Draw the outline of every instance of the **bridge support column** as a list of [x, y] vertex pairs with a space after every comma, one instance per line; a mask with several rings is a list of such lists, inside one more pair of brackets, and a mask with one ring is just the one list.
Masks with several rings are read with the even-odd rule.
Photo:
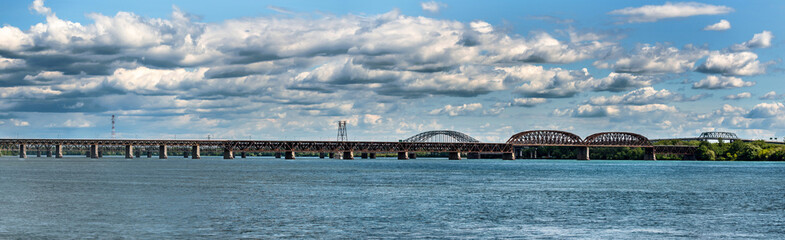
[[376, 153], [374, 152], [370, 153], [369, 154], [369, 158], [372, 159], [376, 159]]
[[62, 145], [59, 144], [55, 146], [55, 158], [63, 158]]
[[247, 156], [246, 152], [241, 152], [241, 158], [247, 158]]
[[416, 159], [417, 157], [416, 153], [408, 153], [409, 160], [410, 159]]
[[98, 152], [98, 158], [103, 158], [103, 152], [104, 151], [100, 150]]
[[408, 152], [398, 152], [398, 160], [409, 160], [409, 156]]
[[468, 153], [467, 154], [467, 159], [480, 159], [480, 153], [472, 152]]
[[46, 156], [49, 158], [53, 157], [52, 156], [52, 151], [51, 150], [47, 150], [46, 152]]
[[460, 152], [449, 152], [449, 160], [461, 160], [461, 157]]
[[320, 159], [324, 159], [326, 154], [323, 152], [319, 152], [319, 157]]
[[361, 159], [366, 159], [368, 158], [368, 154], [367, 152], [363, 152], [362, 154], [361, 152]]
[[291, 151], [286, 151], [285, 154], [285, 159], [295, 159], [295, 152]]
[[125, 158], [129, 159], [133, 159], [133, 146], [131, 145], [126, 145], [125, 148]]
[[224, 149], [223, 158], [224, 159], [234, 159], [234, 155], [232, 150], [230, 149]]
[[36, 152], [36, 157], [40, 158], [41, 156], [41, 152], [42, 151], [38, 150]]
[[281, 158], [281, 155], [283, 155], [279, 152], [275, 152], [274, 155], [275, 158]]
[[159, 159], [166, 159], [168, 158], [167, 147], [166, 145], [160, 145], [159, 148]]
[[590, 160], [590, 154], [589, 147], [587, 146], [583, 146], [581, 147], [577, 147], [576, 150], [577, 160]]
[[328, 152], [328, 156], [330, 159], [334, 159], [335, 157], [335, 153], [331, 152], [329, 154]]
[[188, 150], [187, 149], [183, 151], [183, 156], [185, 159], [189, 158], [189, 154], [190, 155]]
[[20, 144], [19, 149], [19, 157], [22, 158], [27, 158], [27, 154], [26, 151], [27, 149], [25, 144]]
[[502, 159], [505, 160], [515, 160], [515, 154], [512, 152], [504, 152], [506, 153], [502, 153]]
[[200, 147], [199, 145], [196, 145], [192, 146], [191, 154], [191, 158], [194, 159], [199, 159], [201, 158], [200, 153]]
[[344, 153], [343, 151], [343, 159], [348, 160], [353, 160], [354, 158], [353, 152], [349, 151], [345, 151]]
[[90, 158], [99, 158], [99, 153], [98, 146], [94, 144], [95, 145], [91, 145], [90, 150]]
[[147, 158], [152, 158], [152, 150], [151, 152], [148, 148], [147, 154]]
[[89, 149], [88, 151], [85, 152], [86, 157], [89, 158], [91, 157], [91, 153]]
[[644, 148], [644, 160], [652, 160], [656, 161], [656, 157], [655, 152], [653, 147], [646, 147], [648, 148]]

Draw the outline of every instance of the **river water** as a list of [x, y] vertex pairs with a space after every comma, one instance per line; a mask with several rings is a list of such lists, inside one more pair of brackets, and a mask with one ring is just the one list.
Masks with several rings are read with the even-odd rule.
[[326, 160], [303, 158], [291, 161], [266, 158], [225, 160], [209, 157], [198, 160], [171, 158], [167, 160], [107, 158], [96, 160], [76, 157], [63, 159], [41, 158], [20, 159], [7, 156], [0, 158], [0, 238], [134, 238], [151, 239], [174, 238], [408, 238], [546, 238], [629, 239], [694, 238], [717, 239], [785, 238], [785, 163], [761, 162], [596, 161], [503, 160], [466, 160], [422, 159], [403, 161], [391, 159], [363, 160]]

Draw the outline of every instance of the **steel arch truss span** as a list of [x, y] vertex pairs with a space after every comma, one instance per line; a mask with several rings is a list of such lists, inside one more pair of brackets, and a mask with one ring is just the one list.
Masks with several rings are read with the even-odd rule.
[[638, 134], [626, 132], [604, 132], [598, 133], [588, 136], [584, 140], [585, 145], [590, 146], [602, 146], [625, 147], [643, 147], [652, 146], [651, 142], [644, 136]]
[[521, 132], [512, 136], [507, 142], [508, 144], [538, 146], [578, 146], [583, 145], [582, 139], [578, 136], [572, 133], [554, 130], [535, 130], [531, 131]]
[[447, 142], [454, 143], [452, 142], [463, 143], [479, 143], [480, 141], [466, 134], [460, 132], [447, 130], [439, 130], [435, 131], [429, 131], [417, 134], [402, 141], [405, 142], [441, 142], [439, 143]]
[[703, 132], [699, 137], [699, 139], [739, 139], [737, 135], [735, 133], [727, 132]]

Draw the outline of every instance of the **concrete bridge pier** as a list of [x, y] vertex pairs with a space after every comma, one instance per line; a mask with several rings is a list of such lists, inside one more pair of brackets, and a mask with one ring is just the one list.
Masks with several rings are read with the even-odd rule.
[[361, 152], [361, 159], [368, 159], [368, 154], [367, 152], [363, 152], [362, 154]]
[[247, 156], [246, 152], [241, 152], [241, 158], [247, 158]]
[[644, 160], [651, 160], [656, 161], [656, 157], [655, 152], [653, 147], [646, 147], [648, 148], [644, 148]]
[[136, 151], [135, 154], [136, 158], [141, 158], [141, 153], [142, 155], [141, 150], [142, 149], [140, 149]]
[[504, 152], [506, 153], [502, 153], [502, 159], [505, 160], [515, 160], [515, 154], [512, 152]]
[[335, 157], [335, 153], [331, 152], [329, 154], [328, 152], [328, 156], [330, 159], [334, 159]]
[[89, 150], [85, 152], [86, 157], [89, 158], [90, 158], [90, 151]]
[[467, 153], [467, 159], [480, 159], [480, 153], [474, 152], [469, 152], [471, 153]]
[[398, 152], [398, 160], [409, 160], [409, 156], [408, 152]]
[[324, 159], [326, 154], [323, 152], [319, 152], [319, 157], [320, 159]]
[[576, 150], [577, 160], [590, 160], [590, 154], [589, 147], [585, 146], [581, 146], [583, 147], [577, 147]]
[[374, 152], [370, 153], [369, 154], [369, 158], [372, 159], [376, 159], [376, 153]]
[[285, 154], [285, 159], [295, 159], [295, 152], [291, 151], [286, 151]]
[[160, 145], [159, 148], [159, 159], [166, 159], [168, 158], [167, 147], [166, 145]]
[[19, 154], [20, 158], [27, 158], [27, 154], [26, 151], [27, 149], [25, 144], [20, 144], [19, 149]]
[[353, 160], [354, 158], [353, 152], [349, 151], [345, 151], [344, 153], [343, 151], [343, 159], [348, 160]]
[[194, 145], [193, 147], [192, 145], [191, 156], [192, 154], [191, 158], [194, 159], [199, 159], [201, 158], [200, 153], [200, 146], [198, 145]]
[[90, 146], [90, 158], [99, 158], [99, 155], [98, 146], [94, 144]]
[[274, 155], [275, 158], [281, 158], [281, 153], [279, 152], [275, 152]]
[[133, 153], [133, 146], [131, 145], [126, 145], [125, 148], [125, 158], [128, 159], [132, 159], [134, 158]]
[[52, 151], [51, 150], [47, 150], [46, 152], [46, 156], [49, 158], [53, 157], [52, 156]]
[[187, 158], [191, 157], [188, 155], [190, 155], [188, 150], [187, 149], [183, 151], [183, 157], [187, 159]]
[[234, 155], [232, 150], [228, 149], [224, 149], [223, 158], [224, 159], [234, 159]]
[[104, 151], [100, 150], [98, 152], [98, 158], [103, 158], [103, 152]]
[[55, 158], [63, 158], [62, 145], [59, 144], [55, 146]]
[[151, 152], [148, 148], [147, 154], [147, 158], [152, 158], [152, 150]]
[[408, 155], [409, 159], [416, 159], [417, 157], [416, 153], [408, 153], [409, 157]]
[[36, 157], [40, 158], [41, 156], [41, 152], [42, 151], [38, 150], [36, 152]]
[[461, 153], [459, 152], [449, 152], [449, 160], [461, 160]]

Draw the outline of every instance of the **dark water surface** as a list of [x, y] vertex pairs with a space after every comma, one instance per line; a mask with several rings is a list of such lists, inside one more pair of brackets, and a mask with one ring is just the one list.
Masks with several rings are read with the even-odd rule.
[[716, 239], [785, 238], [785, 163], [757, 162], [590, 161], [480, 160], [449, 161], [440, 159], [394, 160], [325, 160], [301, 158], [293, 161], [270, 159], [225, 160], [214, 158], [192, 160], [172, 158], [168, 160], [107, 158], [96, 160], [75, 157], [62, 160], [39, 158], [20, 159], [6, 156], [0, 159], [0, 238], [211, 238], [473, 238], [625, 238], [629, 239], [694, 238]]

